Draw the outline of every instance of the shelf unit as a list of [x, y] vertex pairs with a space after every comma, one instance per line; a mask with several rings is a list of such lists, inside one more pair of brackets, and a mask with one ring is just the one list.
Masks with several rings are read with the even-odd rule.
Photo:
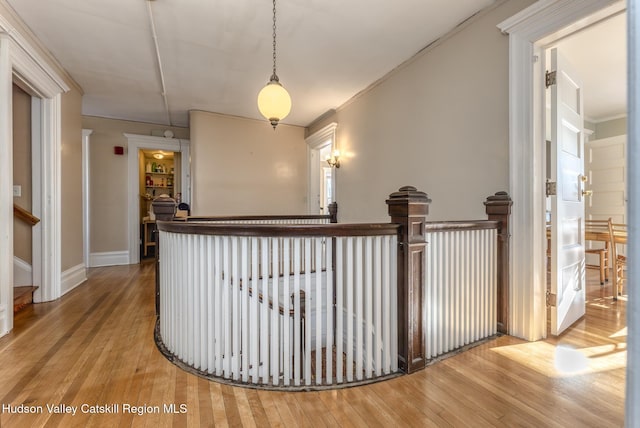
[[153, 238], [153, 233], [155, 226], [155, 220], [144, 219], [142, 223], [143, 225], [143, 254], [145, 258], [148, 254], [149, 247], [155, 247], [155, 242]]
[[[154, 197], [158, 195], [163, 193], [167, 193], [171, 196], [173, 196], [174, 173], [149, 172], [145, 172], [145, 188], [146, 192]], [[150, 180], [154, 184], [148, 185]], [[162, 191], [159, 194], [156, 194], [158, 190]]]

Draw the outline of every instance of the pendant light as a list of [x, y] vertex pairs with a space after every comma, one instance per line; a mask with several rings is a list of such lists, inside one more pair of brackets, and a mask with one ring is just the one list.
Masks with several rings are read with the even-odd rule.
[[273, 0], [273, 73], [267, 85], [259, 92], [257, 101], [259, 111], [265, 118], [269, 120], [275, 131], [275, 129], [280, 120], [284, 119], [289, 113], [291, 109], [291, 98], [285, 88], [280, 84], [279, 79], [276, 73], [276, 0]]

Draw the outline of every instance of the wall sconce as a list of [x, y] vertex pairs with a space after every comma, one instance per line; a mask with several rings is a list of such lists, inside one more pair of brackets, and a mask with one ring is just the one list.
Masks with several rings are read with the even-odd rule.
[[340, 162], [339, 157], [340, 159], [340, 154], [339, 150], [334, 150], [330, 156], [326, 159], [327, 162], [331, 167], [340, 168]]

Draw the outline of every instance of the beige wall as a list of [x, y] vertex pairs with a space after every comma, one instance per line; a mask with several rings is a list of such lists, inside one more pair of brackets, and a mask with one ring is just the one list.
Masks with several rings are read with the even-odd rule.
[[473, 18], [455, 32], [424, 51], [381, 82], [312, 127], [311, 132], [332, 121], [338, 122], [337, 142], [343, 156], [337, 175], [337, 197], [340, 221], [388, 221], [385, 200], [390, 193], [405, 185], [412, 185], [428, 193], [432, 200], [429, 218], [433, 220], [486, 218], [483, 203], [486, 197], [500, 190], [508, 190], [509, 155], [508, 150], [508, 37], [500, 32], [495, 25], [534, 2], [528, 0], [501, 2], [491, 10]]
[[600, 139], [607, 138], [615, 136], [627, 134], [627, 118], [625, 117], [623, 118], [615, 119], [607, 121], [595, 123], [595, 133], [592, 139]]
[[96, 253], [128, 250], [127, 221], [127, 153], [125, 148], [125, 155], [114, 155], [114, 146], [120, 146], [127, 147], [127, 138], [122, 134], [127, 133], [143, 135], [162, 135], [165, 130], [169, 129], [173, 131], [176, 138], [189, 139], [189, 128], [170, 127], [154, 124], [109, 119], [87, 116], [82, 116], [82, 128], [93, 130], [90, 139], [90, 253]]
[[82, 204], [82, 134], [81, 111], [82, 96], [80, 92], [73, 88], [68, 92], [62, 95], [61, 164], [61, 245], [62, 249], [61, 258], [61, 268], [63, 272], [68, 269], [83, 263], [83, 227]]
[[298, 214], [307, 212], [307, 187], [306, 144], [304, 140], [304, 128], [280, 124], [274, 132], [267, 121], [252, 120], [193, 110], [190, 114], [193, 192], [192, 215], [274, 214]]
[[[31, 138], [31, 96], [14, 84], [13, 91], [13, 184], [21, 186], [21, 197], [13, 197], [15, 204], [29, 211], [32, 211]], [[14, 255], [29, 264], [32, 264], [32, 226], [14, 218]]]
[[590, 136], [586, 136], [587, 139], [591, 139], [591, 140], [595, 139], [596, 125], [596, 123], [586, 120], [585, 119], [584, 124], [585, 131], [591, 131], [593, 134]]

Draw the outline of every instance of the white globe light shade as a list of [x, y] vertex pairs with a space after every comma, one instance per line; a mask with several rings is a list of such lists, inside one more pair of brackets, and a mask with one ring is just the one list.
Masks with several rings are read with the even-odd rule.
[[259, 110], [262, 115], [271, 122], [274, 127], [278, 122], [286, 117], [291, 112], [291, 98], [287, 91], [279, 82], [272, 80], [259, 92], [257, 101]]

